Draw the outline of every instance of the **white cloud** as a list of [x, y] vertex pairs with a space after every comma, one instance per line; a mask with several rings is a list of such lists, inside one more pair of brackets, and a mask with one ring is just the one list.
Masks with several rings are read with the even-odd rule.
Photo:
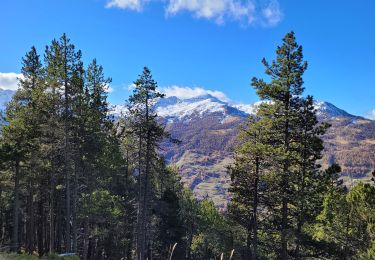
[[[18, 88], [19, 79], [24, 77], [23, 76], [22, 74], [18, 74], [13, 72], [7, 73], [0, 72], [0, 87], [1, 89], [12, 90], [17, 90]], [[115, 89], [108, 84], [105, 87], [105, 91], [108, 93], [112, 93], [114, 90]]]
[[22, 74], [12, 73], [14, 72], [6, 73], [0, 72], [0, 88], [4, 89], [13, 90], [17, 90], [18, 88], [18, 82], [19, 82], [18, 78], [22, 78]]
[[217, 98], [222, 101], [227, 102], [231, 101], [230, 100], [223, 92], [219, 91], [217, 91], [207, 90], [200, 87], [193, 87], [195, 88], [189, 87], [172, 86], [168, 87], [165, 87], [161, 89], [161, 93], [162, 91], [167, 97], [170, 96], [176, 96], [177, 98], [184, 99], [192, 98], [205, 95], [210, 95]]
[[126, 88], [128, 91], [133, 91], [135, 89], [136, 85], [133, 83], [129, 84], [128, 84]]
[[106, 5], [107, 8], [114, 8], [127, 9], [140, 12], [140, 10], [141, 12], [146, 1], [142, 0], [109, 0]]
[[108, 93], [112, 93], [114, 90], [113, 86], [112, 88], [110, 84], [106, 84], [104, 87], [104, 91]]
[[[259, 24], [267, 26], [275, 26], [282, 20], [283, 16], [278, 0], [107, 0], [106, 8], [113, 8], [127, 9], [135, 11], [141, 12], [146, 4], [152, 1], [162, 3], [165, 7], [165, 12], [167, 16], [173, 16], [183, 12], [191, 13], [194, 17], [212, 20], [219, 24], [225, 23], [228, 20], [241, 22], [246, 25], [253, 24]], [[259, 7], [260, 4], [265, 5], [264, 8]]]
[[280, 8], [280, 6], [277, 0], [272, 0], [268, 5], [267, 7], [262, 10], [262, 14], [265, 22], [265, 25], [270, 26], [274, 26], [278, 24], [282, 19], [283, 18], [283, 14]]
[[170, 0], [166, 9], [166, 13], [170, 15], [174, 15], [180, 12], [187, 11], [191, 12], [195, 16], [198, 18], [214, 19], [217, 23], [223, 23], [226, 19], [241, 20], [245, 20], [248, 24], [252, 23], [255, 19], [254, 15], [255, 9], [255, 5], [250, 1], [243, 3], [239, 1], [235, 0]]
[[370, 119], [375, 120], [375, 109], [371, 110], [371, 111], [367, 113], [366, 117]]

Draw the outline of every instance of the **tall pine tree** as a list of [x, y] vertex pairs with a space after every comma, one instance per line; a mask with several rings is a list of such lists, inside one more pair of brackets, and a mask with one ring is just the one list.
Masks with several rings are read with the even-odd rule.
[[150, 211], [154, 189], [151, 184], [157, 170], [156, 163], [159, 157], [157, 153], [158, 144], [165, 136], [164, 128], [159, 125], [157, 121], [157, 115], [153, 107], [158, 98], [162, 98], [164, 96], [157, 91], [157, 83], [153, 80], [150, 69], [145, 67], [142, 73], [134, 83], [135, 85], [132, 96], [130, 96], [128, 106], [130, 115], [129, 116], [131, 131], [138, 145], [137, 160], [138, 192], [137, 230], [136, 236], [137, 238], [137, 259], [143, 260], [147, 258], [150, 251]]
[[[300, 258], [302, 254], [302, 244], [309, 241], [303, 228], [305, 222], [312, 221], [319, 211], [313, 208], [321, 203], [322, 193], [318, 160], [320, 159], [323, 146], [320, 137], [326, 129], [326, 125], [320, 125], [317, 121], [312, 97], [303, 97], [304, 90], [302, 77], [307, 67], [307, 63], [303, 60], [302, 47], [296, 43], [294, 33], [290, 32], [283, 39], [283, 44], [276, 49], [276, 59], [270, 63], [263, 59], [263, 63], [266, 68], [265, 74], [270, 78], [269, 84], [262, 79], [252, 78], [252, 84], [263, 103], [258, 107], [256, 119], [250, 119], [249, 123], [242, 132], [240, 140], [242, 144], [237, 148], [235, 164], [232, 173], [233, 184], [231, 189], [234, 194], [234, 198], [231, 208], [238, 222], [248, 229], [248, 247], [251, 243], [253, 260], [257, 258], [258, 234], [262, 234], [262, 244], [268, 248], [264, 253], [269, 257], [275, 257], [286, 260], [289, 256]], [[269, 249], [272, 246], [268, 243], [272, 237], [277, 239], [278, 243], [273, 254]], [[258, 218], [259, 214], [263, 214], [262, 218]], [[262, 226], [263, 232], [258, 228]]]

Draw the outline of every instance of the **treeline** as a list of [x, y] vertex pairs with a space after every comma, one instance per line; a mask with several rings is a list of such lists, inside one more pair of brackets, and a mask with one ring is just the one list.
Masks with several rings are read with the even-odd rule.
[[135, 90], [128, 100], [128, 113], [115, 122], [110, 116], [106, 92], [111, 80], [105, 77], [101, 66], [94, 60], [85, 68], [81, 54], [64, 34], [60, 39], [54, 40], [46, 48], [42, 59], [34, 46], [22, 59], [22, 75], [17, 92], [7, 107], [5, 117], [7, 123], [2, 126], [0, 144], [1, 181], [0, 186], [0, 249], [44, 256], [59, 253], [76, 253], [83, 259], [168, 259], [174, 246], [174, 257], [180, 259], [206, 259], [212, 255], [218, 255], [225, 250], [230, 251], [233, 245], [225, 245], [231, 235], [227, 222], [216, 210], [212, 202], [207, 201], [197, 202], [189, 191], [184, 189], [175, 170], [165, 166], [163, 158], [158, 155], [158, 143], [164, 139], [175, 142], [157, 121], [157, 115], [152, 108], [156, 99], [164, 97], [158, 91], [149, 69], [145, 68], [135, 83]]
[[135, 87], [127, 102], [127, 111], [120, 119], [111, 118], [106, 96], [111, 79], [104, 76], [103, 68], [94, 59], [88, 66], [84, 65], [81, 54], [65, 35], [47, 46], [42, 59], [34, 46], [22, 60], [22, 78], [17, 92], [7, 107], [0, 138], [0, 246], [2, 250], [45, 256], [63, 253], [75, 253], [82, 259], [311, 259], [373, 259], [375, 255], [375, 189], [373, 185], [361, 183], [349, 190], [339, 179], [340, 168], [336, 163], [324, 171], [319, 165], [323, 148], [321, 137], [329, 126], [317, 121], [312, 97], [303, 95], [303, 74], [307, 67], [302, 55], [302, 47], [297, 44], [293, 32], [284, 37], [282, 46], [277, 48], [275, 61], [270, 64], [263, 60], [270, 83], [254, 77], [252, 83], [261, 99], [265, 101], [260, 107], [255, 118], [249, 118], [248, 123], [242, 127], [235, 153], [235, 162], [229, 169], [232, 179], [231, 193], [232, 199], [227, 213], [220, 214], [209, 199], [198, 201], [182, 185], [176, 169], [166, 166], [158, 145], [165, 140], [177, 145], [179, 141], [169, 135], [159, 121], [153, 104], [162, 97], [149, 69], [145, 68], [134, 83]]

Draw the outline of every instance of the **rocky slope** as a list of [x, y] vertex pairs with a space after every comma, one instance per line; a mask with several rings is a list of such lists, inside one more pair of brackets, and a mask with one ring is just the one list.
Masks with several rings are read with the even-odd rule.
[[[178, 167], [184, 183], [193, 190], [194, 194], [199, 198], [210, 197], [219, 208], [226, 208], [229, 197], [227, 190], [230, 184], [230, 180], [226, 168], [232, 161], [232, 150], [238, 131], [238, 126], [242, 124], [250, 114], [254, 114], [259, 103], [234, 105], [209, 95], [205, 95], [187, 99], [180, 99], [176, 97], [170, 97], [163, 100], [156, 105], [157, 112], [162, 118], [167, 128], [173, 136], [182, 141], [181, 145], [171, 145], [165, 144], [165, 155], [169, 163], [174, 164]], [[319, 120], [329, 122], [332, 126], [324, 137], [325, 143], [325, 151], [322, 163], [324, 167], [333, 162], [339, 163], [343, 169], [342, 177], [347, 181], [359, 179], [368, 179], [371, 170], [375, 168], [375, 122], [361, 117], [352, 115], [328, 102], [316, 102], [316, 107]]]

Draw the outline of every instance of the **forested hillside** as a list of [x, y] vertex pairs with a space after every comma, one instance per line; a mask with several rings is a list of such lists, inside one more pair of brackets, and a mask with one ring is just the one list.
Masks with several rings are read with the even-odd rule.
[[[84, 64], [81, 51], [76, 48], [65, 34], [51, 42], [40, 55], [33, 46], [22, 59], [22, 77], [19, 87], [6, 108], [0, 138], [0, 250], [56, 259], [58, 254], [68, 254], [83, 259], [304, 259], [373, 259], [375, 255], [375, 170], [371, 181], [346, 184], [339, 178], [343, 169], [346, 174], [370, 176], [374, 166], [374, 122], [338, 110], [332, 115], [332, 106], [325, 104], [319, 111], [313, 97], [305, 93], [303, 78], [308, 63], [303, 59], [302, 46], [297, 43], [294, 33], [290, 31], [283, 39], [272, 62], [263, 61], [267, 81], [254, 76], [251, 83], [261, 101], [252, 114], [217, 100], [218, 105], [210, 103], [212, 96], [195, 100], [205, 112], [191, 120], [175, 120], [156, 107], [164, 108], [176, 101], [165, 99], [149, 68], [145, 67], [135, 80], [133, 92], [126, 100], [126, 112], [114, 118], [107, 100], [107, 90], [111, 81], [95, 58], [90, 64]], [[194, 110], [175, 111], [179, 116], [194, 115]]]
[[[163, 153], [169, 163], [177, 166], [183, 181], [194, 193], [199, 198], [210, 197], [221, 210], [226, 209], [230, 198], [228, 190], [230, 183], [230, 177], [226, 167], [233, 162], [233, 153], [239, 128], [246, 123], [247, 117], [256, 115], [257, 104], [237, 108], [212, 96], [199, 96], [193, 99], [179, 101], [174, 97], [166, 98], [168, 106], [158, 106], [157, 112], [162, 116], [162, 120], [171, 134], [180, 140], [181, 144], [177, 146], [169, 143], [164, 143]], [[346, 185], [351, 185], [352, 182], [361, 181], [368, 181], [371, 177], [371, 172], [375, 167], [375, 159], [373, 155], [375, 148], [375, 121], [352, 115], [326, 102], [315, 102], [314, 104], [319, 122], [328, 122], [331, 126], [323, 136], [324, 144], [323, 156], [320, 162], [325, 169], [331, 164], [336, 162], [341, 165], [342, 171], [339, 177], [344, 179]], [[204, 108], [199, 104], [205, 103]]]

